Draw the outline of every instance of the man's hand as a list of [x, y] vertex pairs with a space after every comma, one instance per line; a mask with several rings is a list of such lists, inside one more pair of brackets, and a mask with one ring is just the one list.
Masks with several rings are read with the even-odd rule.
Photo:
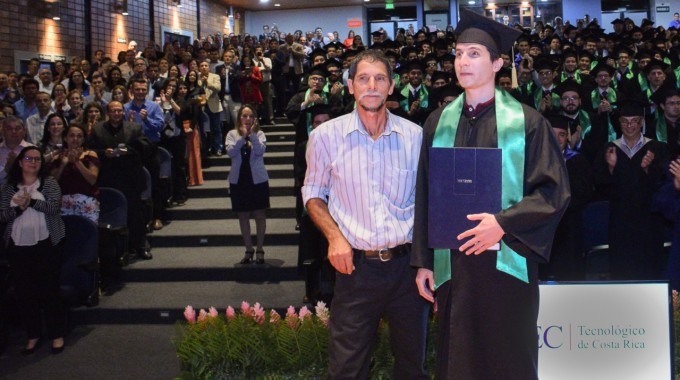
[[477, 255], [483, 253], [491, 247], [499, 242], [505, 233], [502, 228], [498, 223], [494, 215], [487, 213], [480, 214], [471, 214], [467, 216], [468, 219], [474, 221], [481, 221], [477, 226], [458, 235], [456, 239], [461, 240], [469, 237], [470, 238], [466, 243], [461, 246], [459, 250], [467, 255], [473, 254]]
[[569, 144], [571, 149], [575, 149], [578, 146], [582, 139], [582, 129], [580, 125], [577, 125], [576, 130], [577, 131], [572, 131], [572, 133]]
[[643, 158], [641, 162], [641, 167], [646, 174], [648, 173], [649, 166], [650, 166], [655, 157], [654, 153], [651, 151], [647, 151]]
[[672, 175], [673, 173], [674, 179], [674, 186], [676, 190], [680, 190], [680, 158], [678, 158], [670, 163], [670, 167], [669, 170]]
[[350, 245], [345, 238], [341, 237], [333, 240], [329, 240], [328, 256], [329, 260], [335, 269], [340, 273], [349, 275], [354, 271], [353, 258], [353, 252]]
[[148, 115], [148, 111], [146, 109], [142, 109], [139, 113], [140, 116], [142, 120], [146, 120]]
[[417, 272], [416, 278], [416, 282], [419, 293], [421, 297], [432, 303], [434, 302], [434, 280], [433, 271], [425, 268], [419, 268]]

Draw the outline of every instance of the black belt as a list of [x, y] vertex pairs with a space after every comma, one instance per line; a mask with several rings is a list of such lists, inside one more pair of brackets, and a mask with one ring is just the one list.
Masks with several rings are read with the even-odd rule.
[[400, 257], [404, 256], [408, 254], [410, 250], [410, 244], [403, 244], [395, 247], [377, 250], [363, 250], [353, 249], [353, 252], [362, 256], [367, 259], [376, 260], [380, 260], [384, 262], [390, 261], [391, 259]]

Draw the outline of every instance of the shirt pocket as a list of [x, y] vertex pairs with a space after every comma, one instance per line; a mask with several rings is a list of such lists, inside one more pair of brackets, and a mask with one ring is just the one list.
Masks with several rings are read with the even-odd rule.
[[412, 170], [390, 167], [392, 166], [386, 166], [383, 187], [383, 194], [392, 205], [398, 208], [403, 209], [413, 207], [415, 199], [415, 191], [416, 171]]

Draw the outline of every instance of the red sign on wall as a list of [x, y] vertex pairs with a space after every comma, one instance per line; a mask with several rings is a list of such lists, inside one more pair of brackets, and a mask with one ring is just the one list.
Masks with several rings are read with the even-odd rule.
[[347, 21], [349, 22], [347, 24], [349, 29], [350, 28], [358, 28], [362, 27], [362, 21], [359, 19], [352, 19]]

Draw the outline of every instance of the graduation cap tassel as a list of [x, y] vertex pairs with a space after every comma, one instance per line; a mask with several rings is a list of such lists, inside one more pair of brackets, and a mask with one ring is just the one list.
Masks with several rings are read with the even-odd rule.
[[518, 81], [516, 65], [514, 63], [515, 52], [514, 51], [514, 45], [511, 50], [512, 54], [511, 59], [513, 60], [512, 65], [511, 74], [512, 88], [514, 89], [518, 87]]

